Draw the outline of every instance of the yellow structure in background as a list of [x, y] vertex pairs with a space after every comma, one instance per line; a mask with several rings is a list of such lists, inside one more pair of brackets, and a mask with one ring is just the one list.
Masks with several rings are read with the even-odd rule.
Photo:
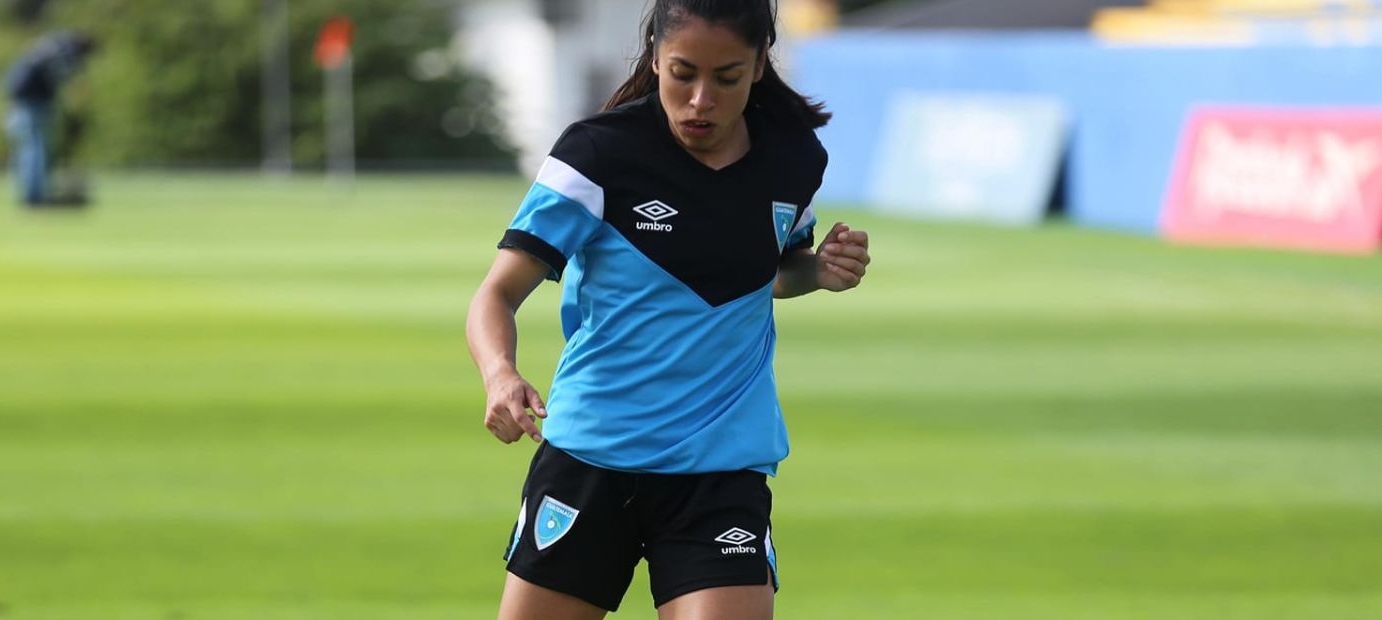
[[1211, 15], [1270, 16], [1309, 16], [1327, 12], [1375, 11], [1377, 7], [1372, 0], [1151, 0], [1148, 8], [1162, 10]]
[[838, 5], [835, 0], [781, 0], [779, 7], [779, 19], [787, 35], [794, 37], [805, 37], [835, 29], [838, 25], [839, 17]]
[[1268, 32], [1300, 31], [1299, 40], [1323, 45], [1371, 43], [1382, 30], [1382, 4], [1375, 0], [1151, 0], [1145, 6], [1106, 8], [1096, 13], [1091, 25], [1092, 31], [1102, 39], [1117, 43], [1246, 45], [1261, 42]]
[[1202, 44], [1248, 44], [1254, 42], [1254, 31], [1246, 24], [1202, 14], [1183, 13], [1147, 8], [1105, 8], [1097, 12], [1090, 27], [1099, 38], [1112, 42], [1127, 43]]

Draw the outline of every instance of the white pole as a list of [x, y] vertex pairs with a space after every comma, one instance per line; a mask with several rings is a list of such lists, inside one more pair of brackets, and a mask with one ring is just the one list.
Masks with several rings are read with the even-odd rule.
[[329, 178], [339, 180], [352, 180], [355, 172], [353, 122], [352, 56], [347, 52], [341, 62], [336, 66], [325, 71], [325, 106], [327, 129], [326, 143], [327, 155], [327, 174]]
[[291, 173], [292, 166], [291, 145], [291, 84], [288, 36], [288, 9], [286, 0], [261, 0], [261, 63], [262, 169], [265, 173], [285, 175]]

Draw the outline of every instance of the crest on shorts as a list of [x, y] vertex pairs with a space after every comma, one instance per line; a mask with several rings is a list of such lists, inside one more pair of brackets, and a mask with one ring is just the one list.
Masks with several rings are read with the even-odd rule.
[[776, 233], [780, 251], [784, 249], [790, 234], [797, 212], [797, 205], [789, 203], [773, 201], [773, 206], [775, 231]]
[[580, 511], [565, 504], [549, 496], [544, 496], [538, 508], [533, 528], [537, 549], [542, 550], [554, 544], [569, 532], [577, 518]]

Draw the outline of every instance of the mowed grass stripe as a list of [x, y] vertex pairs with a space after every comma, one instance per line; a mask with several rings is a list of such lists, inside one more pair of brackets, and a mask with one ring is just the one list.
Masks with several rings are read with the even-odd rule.
[[[775, 487], [775, 528], [784, 579], [781, 618], [1382, 618], [1382, 485], [1382, 263], [1375, 259], [1172, 247], [1147, 239], [1056, 226], [1018, 230], [889, 220], [849, 210], [822, 210], [873, 233], [875, 262], [865, 288], [779, 303], [778, 375], [795, 447]], [[499, 446], [480, 428], [481, 391], [464, 349], [464, 309], [526, 184], [517, 178], [485, 176], [364, 177], [351, 186], [228, 175], [117, 175], [99, 179], [100, 207], [80, 215], [0, 211], [0, 614], [17, 618], [492, 618], [502, 578], [501, 561], [530, 447]], [[561, 341], [556, 319], [558, 286], [544, 285], [520, 314], [522, 368], [545, 391]], [[641, 573], [618, 618], [653, 618]]]
[[[1382, 494], [1373, 477], [1382, 463], [1374, 440], [1241, 438], [1189, 439], [1143, 434], [992, 438], [943, 437], [890, 442], [840, 441], [830, 446], [803, 441], [776, 486], [785, 517], [806, 516], [973, 514], [1004, 510], [1145, 511], [1158, 514], [1203, 508], [1325, 506], [1382, 508]], [[325, 428], [309, 436], [248, 423], [235, 437], [226, 440], [209, 433], [172, 432], [160, 442], [120, 433], [101, 446], [51, 440], [4, 446], [0, 471], [23, 475], [6, 486], [24, 502], [0, 506], [0, 519], [25, 518], [161, 517], [203, 514], [208, 520], [270, 519], [277, 515], [308, 518], [330, 505], [323, 518], [337, 519], [341, 515], [410, 514], [507, 517], [512, 510], [508, 485], [521, 482], [522, 457], [492, 454], [490, 448], [463, 437], [470, 431], [423, 418], [422, 424], [446, 433], [430, 440], [400, 435], [396, 430], [369, 432], [380, 425], [365, 421], [356, 432]], [[458, 470], [488, 472], [484, 483], [452, 480]], [[427, 488], [445, 489], [425, 496], [409, 497]], [[807, 455], [826, 450], [830, 458]]]

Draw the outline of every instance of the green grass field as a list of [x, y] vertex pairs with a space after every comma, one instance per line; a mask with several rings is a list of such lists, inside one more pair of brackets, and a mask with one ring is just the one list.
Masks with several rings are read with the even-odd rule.
[[[826, 210], [872, 233], [875, 263], [865, 286], [846, 295], [820, 295], [779, 303], [778, 375], [794, 448], [775, 482], [775, 528], [783, 581], [777, 617], [794, 620], [861, 618], [973, 620], [1345, 620], [1382, 618], [1382, 259], [1178, 248], [1147, 239], [1054, 226], [1023, 231], [911, 222]], [[31, 620], [407, 620], [492, 618], [503, 576], [503, 553], [531, 445], [499, 445], [481, 426], [483, 398], [463, 340], [464, 309], [526, 184], [510, 177], [367, 177], [352, 188], [245, 176], [135, 176], [100, 178], [98, 208], [83, 214], [0, 211], [0, 618]], [[557, 287], [548, 285], [520, 313], [523, 370], [545, 390], [558, 352]], [[655, 618], [641, 574], [616, 618]]]

